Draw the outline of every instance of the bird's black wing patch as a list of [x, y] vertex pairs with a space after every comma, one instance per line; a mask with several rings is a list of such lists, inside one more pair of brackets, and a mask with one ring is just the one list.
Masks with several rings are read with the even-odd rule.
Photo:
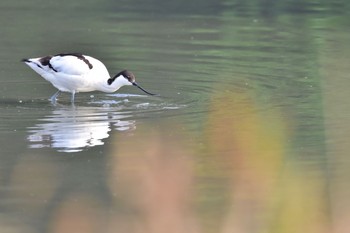
[[60, 53], [62, 54], [58, 54], [54, 56], [63, 56], [61, 57], [68, 56], [74, 56], [86, 63], [88, 66], [90, 70], [91, 68], [92, 70], [93, 66], [89, 61], [83, 54], [79, 53]]
[[41, 65], [45, 66], [49, 66], [49, 68], [56, 72], [58, 71], [51, 65], [50, 61], [52, 57], [53, 56], [44, 56], [46, 57], [42, 57], [39, 61], [41, 64]]

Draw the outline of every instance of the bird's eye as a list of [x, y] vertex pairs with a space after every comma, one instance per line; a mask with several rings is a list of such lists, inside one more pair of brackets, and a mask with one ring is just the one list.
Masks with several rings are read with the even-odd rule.
[[111, 78], [107, 80], [108, 85], [111, 85], [112, 84], [114, 80], [112, 80]]

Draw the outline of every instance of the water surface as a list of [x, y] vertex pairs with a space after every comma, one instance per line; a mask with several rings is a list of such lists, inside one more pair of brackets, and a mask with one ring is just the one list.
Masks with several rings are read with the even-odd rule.
[[[249, 3], [238, 1], [203, 1], [194, 3], [184, 2], [140, 1], [64, 2], [31, 0], [23, 3], [4, 1], [0, 4], [1, 13], [0, 96], [0, 198], [0, 232], [170, 232], [255, 232], [347, 232], [349, 215], [349, 150], [348, 66], [350, 57], [348, 3], [340, 1], [336, 3], [308, 2], [296, 4], [283, 1], [278, 4], [271, 1]], [[134, 87], [123, 87], [116, 93], [77, 93], [74, 106], [69, 102], [70, 94], [62, 94], [55, 105], [47, 100], [57, 90], [19, 61], [25, 57], [34, 57], [64, 52], [81, 52], [95, 57], [104, 62], [112, 75], [124, 69], [131, 69], [140, 85], [160, 96], [147, 96]]]

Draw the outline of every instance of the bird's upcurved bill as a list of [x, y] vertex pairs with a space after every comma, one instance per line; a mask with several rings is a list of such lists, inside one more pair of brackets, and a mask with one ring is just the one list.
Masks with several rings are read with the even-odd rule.
[[135, 82], [133, 82], [132, 85], [137, 87], [144, 92], [149, 95], [152, 95], [153, 96], [158, 94], [154, 94], [147, 91], [140, 86]]

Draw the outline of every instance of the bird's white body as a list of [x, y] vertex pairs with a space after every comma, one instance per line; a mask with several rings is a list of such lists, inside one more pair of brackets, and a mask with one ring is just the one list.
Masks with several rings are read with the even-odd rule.
[[[73, 103], [75, 93], [80, 92], [100, 91], [109, 93], [117, 91], [121, 87], [127, 85], [135, 85], [148, 94], [150, 94], [136, 84], [134, 75], [130, 72], [125, 70], [111, 78], [107, 69], [102, 62], [92, 57], [76, 53], [72, 53], [70, 54], [58, 54], [54, 56], [48, 56], [36, 58], [25, 59], [21, 60], [23, 61], [36, 72], [49, 82], [60, 91], [72, 93], [72, 101]], [[51, 99], [54, 102], [59, 93], [58, 91]]]

